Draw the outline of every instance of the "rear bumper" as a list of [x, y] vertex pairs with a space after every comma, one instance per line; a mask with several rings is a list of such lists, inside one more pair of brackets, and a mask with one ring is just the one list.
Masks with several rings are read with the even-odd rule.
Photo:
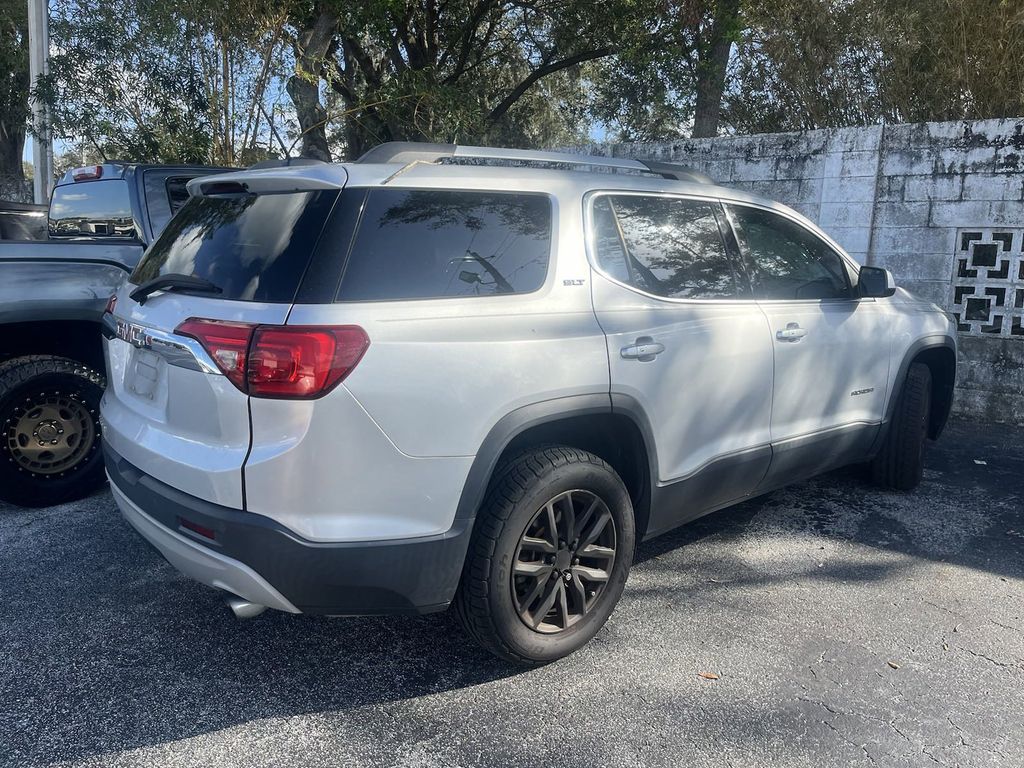
[[[303, 539], [269, 517], [221, 506], [179, 491], [135, 468], [104, 443], [106, 465], [116, 502], [129, 523], [185, 575], [258, 604], [290, 612], [342, 615], [434, 612], [446, 608], [454, 596], [460, 578], [473, 520], [456, 520], [452, 528], [441, 535], [411, 539], [353, 542], [314, 542]], [[213, 541], [182, 526], [181, 519], [214, 532]]]

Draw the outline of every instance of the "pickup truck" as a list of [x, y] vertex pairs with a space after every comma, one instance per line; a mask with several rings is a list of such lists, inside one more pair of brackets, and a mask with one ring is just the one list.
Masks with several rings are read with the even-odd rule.
[[56, 184], [49, 205], [47, 234], [44, 239], [0, 240], [0, 496], [1, 500], [25, 506], [44, 506], [82, 497], [104, 482], [98, 419], [99, 402], [105, 383], [100, 321], [109, 298], [135, 266], [149, 243], [153, 242], [188, 197], [186, 182], [196, 177], [228, 170], [208, 167], [108, 163], [69, 170]]

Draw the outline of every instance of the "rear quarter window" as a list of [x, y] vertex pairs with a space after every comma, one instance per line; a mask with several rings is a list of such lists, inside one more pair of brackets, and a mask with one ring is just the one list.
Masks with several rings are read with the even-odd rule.
[[131, 278], [131, 283], [140, 284], [164, 274], [181, 274], [202, 277], [222, 289], [219, 298], [271, 302], [292, 302], [338, 192], [327, 191], [195, 197], [188, 200], [145, 254]]
[[552, 218], [552, 206], [549, 196], [540, 194], [437, 190], [374, 189], [369, 192], [336, 300], [341, 302], [487, 296], [533, 292], [544, 284], [550, 257]]

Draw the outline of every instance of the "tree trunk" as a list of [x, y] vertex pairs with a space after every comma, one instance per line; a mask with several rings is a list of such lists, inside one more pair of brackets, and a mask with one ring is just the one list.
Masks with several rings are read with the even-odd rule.
[[288, 79], [287, 90], [293, 102], [302, 135], [300, 156], [327, 161], [332, 161], [326, 135], [327, 113], [320, 101], [319, 85], [324, 69], [324, 60], [332, 44], [337, 28], [337, 18], [327, 11], [321, 11], [313, 23], [299, 33], [295, 48], [296, 72]]
[[21, 124], [13, 125], [0, 121], [0, 177], [6, 180], [15, 180], [19, 181], [24, 179], [22, 160], [26, 137], [26, 127]]
[[30, 85], [27, 5], [23, 2], [10, 4], [4, 10], [3, 30], [0, 45], [11, 46], [3, 55], [4, 63], [11, 68], [3, 74], [3, 96], [0, 100], [0, 187], [0, 197], [7, 195], [19, 198], [25, 197], [26, 189], [22, 159], [30, 117], [29, 102]]
[[695, 115], [692, 136], [696, 138], [713, 137], [717, 135], [718, 130], [727, 69], [734, 34], [739, 18], [740, 0], [718, 0], [706, 45], [701, 47], [697, 71]]

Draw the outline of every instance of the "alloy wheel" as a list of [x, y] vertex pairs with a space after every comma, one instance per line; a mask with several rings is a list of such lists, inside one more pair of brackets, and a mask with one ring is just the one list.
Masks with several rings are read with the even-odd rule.
[[519, 617], [529, 628], [542, 633], [556, 633], [566, 630], [592, 611], [603, 595], [612, 572], [616, 556], [617, 536], [615, 521], [606, 503], [593, 492], [578, 489], [564, 492], [551, 499], [537, 511], [523, 532], [516, 550], [511, 581], [513, 601]]
[[7, 422], [6, 439], [11, 456], [20, 469], [41, 475], [51, 476], [62, 474], [82, 461], [95, 446], [96, 429], [93, 416], [87, 404], [69, 394], [58, 392], [45, 392], [24, 400]]

